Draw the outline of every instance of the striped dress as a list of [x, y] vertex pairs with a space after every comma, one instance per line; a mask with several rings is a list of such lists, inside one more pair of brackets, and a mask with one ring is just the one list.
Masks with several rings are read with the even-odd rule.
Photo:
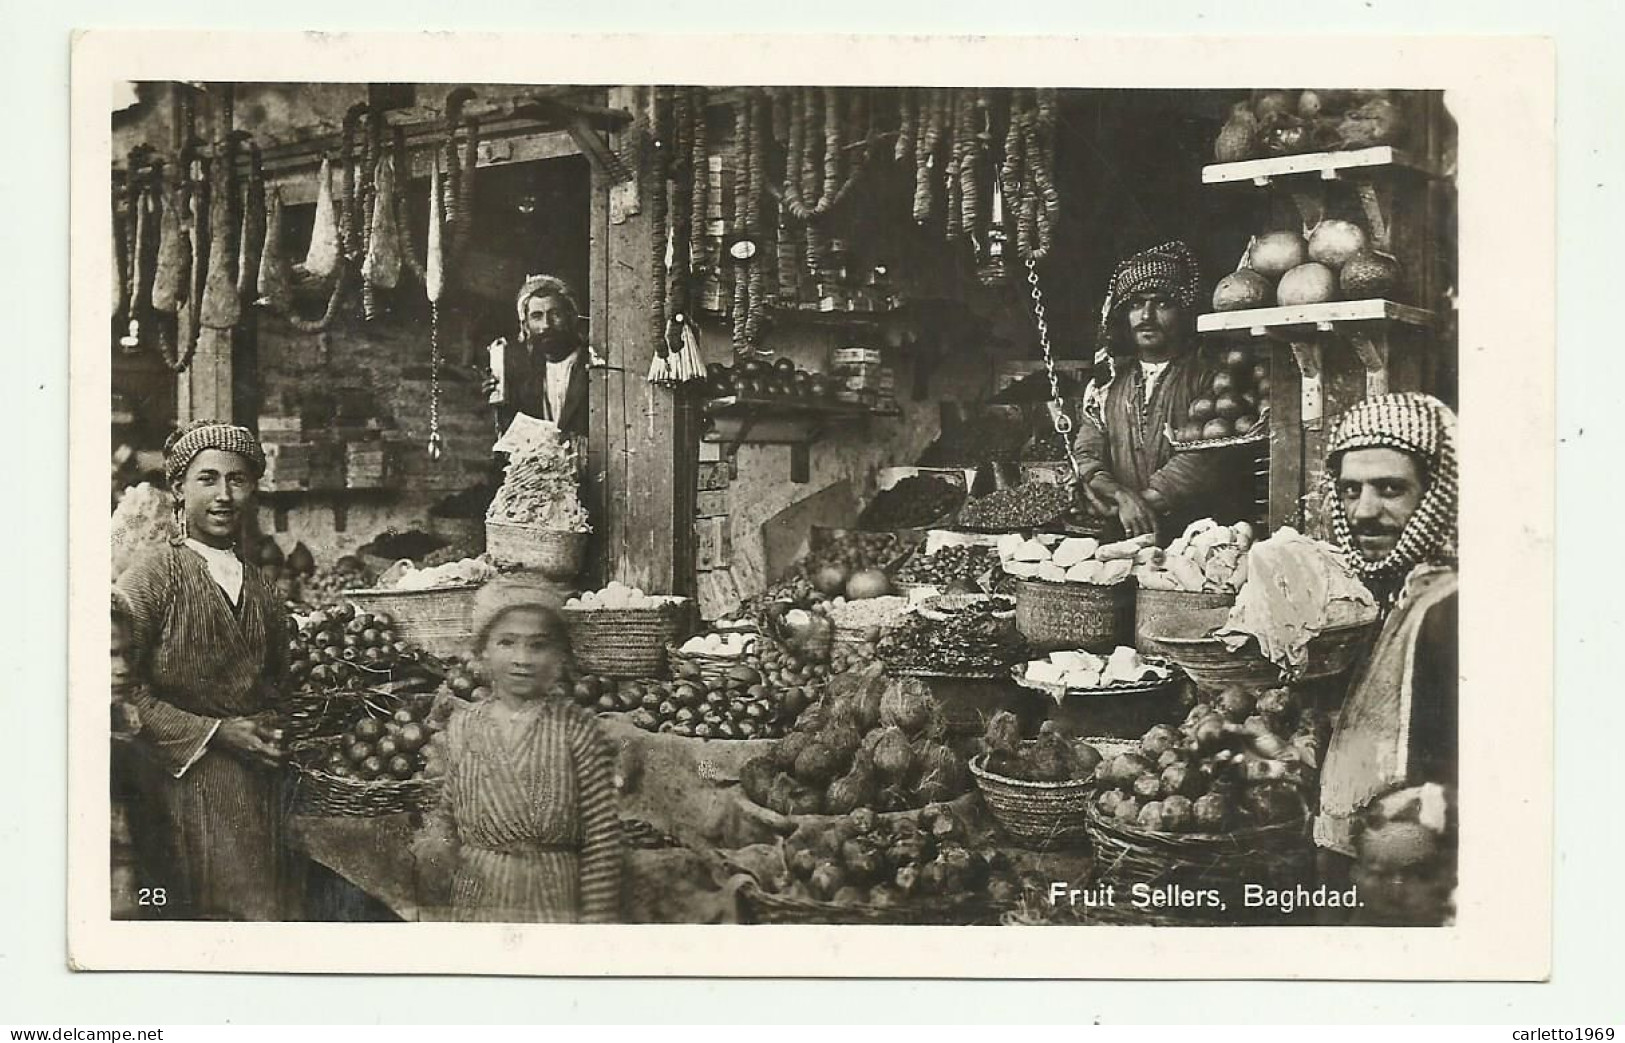
[[167, 919], [281, 920], [298, 918], [300, 882], [286, 848], [282, 775], [275, 769], [250, 763], [211, 742], [220, 719], [271, 710], [287, 661], [287, 626], [283, 607], [255, 568], [246, 568], [239, 603], [233, 607], [199, 555], [181, 545], [169, 545], [147, 554], [122, 574], [118, 586], [131, 604], [133, 640], [146, 685], [132, 700], [141, 717], [131, 826], [141, 888], [164, 888], [167, 903], [150, 911]]
[[618, 813], [602, 734], [590, 713], [555, 699], [533, 701], [510, 717], [499, 714], [496, 702], [479, 703], [453, 715], [445, 732], [446, 771], [441, 798], [426, 827], [432, 833], [455, 839], [459, 846], [451, 897], [451, 916], [459, 921], [612, 923], [619, 913], [621, 853]]

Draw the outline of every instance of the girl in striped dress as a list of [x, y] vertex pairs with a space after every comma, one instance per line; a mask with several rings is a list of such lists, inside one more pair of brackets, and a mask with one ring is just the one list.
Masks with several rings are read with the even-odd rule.
[[444, 772], [441, 797], [414, 846], [426, 892], [425, 904], [433, 913], [444, 907], [449, 889], [449, 917], [459, 921], [613, 923], [619, 909], [621, 856], [618, 815], [604, 739], [593, 716], [568, 701], [569, 644], [552, 595], [544, 588], [501, 579], [481, 590], [475, 604], [475, 649], [494, 692], [490, 700], [456, 711], [435, 741]]

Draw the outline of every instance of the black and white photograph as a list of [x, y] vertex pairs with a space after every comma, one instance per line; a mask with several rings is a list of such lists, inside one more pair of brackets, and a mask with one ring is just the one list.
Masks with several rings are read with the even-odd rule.
[[524, 82], [396, 62], [396, 76], [269, 77], [245, 60], [242, 76], [110, 77], [104, 112], [77, 110], [76, 174], [101, 180], [94, 267], [75, 262], [76, 366], [96, 367], [98, 400], [76, 387], [75, 442], [111, 441], [111, 502], [76, 471], [75, 496], [108, 519], [109, 574], [90, 539], [75, 544], [75, 626], [88, 649], [110, 602], [111, 690], [73, 690], [75, 720], [111, 715], [106, 735], [75, 728], [70, 755], [107, 788], [81, 794], [86, 919], [131, 940], [183, 923], [359, 925], [399, 949], [438, 925], [686, 925], [748, 949], [761, 927], [975, 928], [979, 946], [1100, 946], [1120, 928], [1153, 927], [1192, 937], [1410, 945], [1496, 932], [1508, 910], [1465, 897], [1508, 885], [1487, 862], [1508, 790], [1463, 769], [1467, 706], [1509, 648], [1467, 650], [1465, 627], [1507, 590], [1460, 582], [1464, 505], [1485, 472], [1464, 467], [1466, 425], [1499, 423], [1473, 387], [1463, 331], [1489, 293], [1468, 274], [1461, 159], [1488, 130], [1448, 76], [1395, 76], [1391, 59], [1366, 76], [1348, 63], [1282, 87], [1268, 64], [1203, 85], [1092, 84], [964, 61], [950, 78], [655, 76]]

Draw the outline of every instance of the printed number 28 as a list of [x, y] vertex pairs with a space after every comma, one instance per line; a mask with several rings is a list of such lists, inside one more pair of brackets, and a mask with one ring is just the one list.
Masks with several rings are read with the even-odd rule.
[[167, 905], [167, 893], [165, 888], [160, 887], [156, 888], [138, 888], [138, 905], [159, 907]]

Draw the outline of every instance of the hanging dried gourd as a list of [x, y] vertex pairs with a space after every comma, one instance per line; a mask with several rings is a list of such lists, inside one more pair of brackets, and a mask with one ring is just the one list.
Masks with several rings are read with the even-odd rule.
[[237, 281], [237, 296], [240, 301], [253, 301], [256, 294], [257, 279], [267, 228], [267, 198], [260, 149], [251, 139], [248, 143], [249, 155], [249, 167], [238, 246]]
[[340, 258], [338, 217], [333, 190], [331, 165], [328, 157], [323, 156], [318, 173], [316, 206], [310, 243], [305, 258], [300, 266], [308, 276], [325, 280], [334, 274]]
[[373, 217], [362, 272], [364, 284], [371, 292], [366, 299], [366, 319], [375, 319], [382, 309], [377, 290], [392, 290], [398, 285], [402, 263], [402, 249], [400, 233], [396, 220], [396, 203], [394, 187], [394, 163], [389, 156], [383, 155], [378, 162], [373, 191]]
[[159, 244], [151, 292], [151, 304], [154, 309], [167, 315], [173, 315], [185, 299], [190, 271], [190, 243], [182, 221], [183, 194], [179, 184], [166, 186], [160, 219]]
[[235, 326], [240, 318], [240, 303], [236, 290], [233, 268], [231, 205], [228, 160], [223, 153], [213, 158], [210, 163], [209, 251], [199, 319], [203, 328], [225, 331]]
[[285, 223], [284, 206], [280, 188], [273, 185], [268, 194], [268, 211], [257, 275], [257, 304], [281, 312], [287, 312], [293, 305], [292, 275], [285, 251]]

